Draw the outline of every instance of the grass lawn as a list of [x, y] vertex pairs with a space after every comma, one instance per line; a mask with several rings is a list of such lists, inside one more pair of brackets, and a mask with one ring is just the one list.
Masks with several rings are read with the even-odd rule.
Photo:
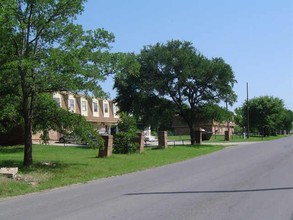
[[145, 148], [145, 152], [140, 154], [122, 155], [115, 154], [108, 158], [97, 158], [97, 150], [85, 147], [68, 147], [41, 145], [33, 145], [33, 156], [34, 164], [27, 168], [22, 166], [23, 156], [23, 146], [4, 147], [0, 147], [0, 167], [19, 167], [19, 180], [14, 180], [3, 177], [0, 177], [0, 198], [24, 194], [67, 185], [77, 183], [81, 183], [100, 178], [118, 175], [160, 166], [188, 159], [223, 149], [223, 146], [200, 145], [202, 146], [182, 146], [172, 147], [162, 150], [151, 148]]
[[[285, 135], [269, 136], [265, 137], [261, 136], [250, 136], [249, 138], [245, 138], [244, 140], [243, 136], [236, 135], [232, 135], [230, 138], [230, 142], [252, 142], [263, 141], [267, 141], [274, 140], [286, 137], [290, 136], [289, 135]], [[206, 142], [226, 142], [223, 135], [213, 135], [209, 141]]]
[[[262, 141], [266, 141], [278, 139], [283, 138], [288, 136], [290, 135], [281, 135], [265, 137], [261, 136], [250, 136], [249, 138], [245, 138], [244, 140], [243, 136], [236, 135], [232, 135], [230, 138], [230, 142], [251, 142]], [[190, 141], [190, 136], [188, 135], [182, 135], [180, 136], [168, 136], [168, 140], [171, 141]], [[206, 143], [213, 142], [226, 142], [224, 139], [224, 135], [213, 135], [208, 141], [204, 141], [203, 143], [208, 142]]]

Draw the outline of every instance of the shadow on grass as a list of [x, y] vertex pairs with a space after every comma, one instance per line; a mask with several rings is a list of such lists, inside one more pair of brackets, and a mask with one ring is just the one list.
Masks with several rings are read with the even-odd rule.
[[22, 161], [10, 160], [3, 160], [5, 161], [0, 161], [0, 167], [22, 167], [23, 165]]
[[200, 145], [187, 145], [188, 147], [195, 148], [208, 148], [217, 147], [219, 146], [215, 144], [215, 145], [204, 144], [204, 143]]
[[75, 148], [86, 150], [98, 150], [98, 147], [94, 148], [90, 147], [86, 145], [84, 146], [76, 146]]
[[55, 162], [49, 161], [51, 162], [37, 162], [32, 165], [28, 167], [24, 167], [24, 166], [21, 167], [21, 171], [24, 173], [28, 173], [36, 171], [39, 172], [52, 172], [61, 171], [65, 169], [70, 165], [66, 164], [63, 164], [59, 162]]
[[[215, 145], [204, 144], [203, 142], [203, 144], [199, 144], [191, 145], [192, 144], [186, 145], [188, 144], [184, 145], [169, 145], [166, 149], [175, 147], [176, 148], [184, 147], [195, 148], [206, 148], [217, 147], [216, 143]], [[151, 150], [165, 150], [162, 148], [160, 148], [156, 146], [154, 147], [152, 147]]]
[[21, 172], [25, 174], [27, 174], [31, 172], [38, 172], [42, 173], [47, 172], [61, 172], [62, 170], [66, 170], [68, 167], [76, 165], [80, 166], [83, 164], [70, 164], [62, 163], [55, 161], [45, 162], [36, 162], [34, 163], [30, 166], [25, 166], [23, 165], [23, 161], [11, 160], [3, 160], [5, 161], [0, 161], [0, 167], [18, 167]]
[[12, 146], [14, 147], [8, 146], [6, 147], [5, 145], [4, 147], [0, 147], [0, 154], [8, 154], [19, 153], [24, 151], [24, 147], [22, 146]]

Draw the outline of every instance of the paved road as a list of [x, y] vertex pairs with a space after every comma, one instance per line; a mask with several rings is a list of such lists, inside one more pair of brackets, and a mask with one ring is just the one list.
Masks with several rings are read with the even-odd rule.
[[114, 177], [35, 194], [8, 199], [0, 201], [0, 220], [7, 220], [19, 219], [40, 220], [45, 219], [50, 220], [81, 220], [93, 219], [104, 220], [110, 219], [137, 220], [143, 220], [147, 219], [156, 220], [160, 219], [165, 220], [247, 220], [293, 220], [293, 136], [281, 140], [230, 147], [218, 152], [195, 159], [154, 169], [121, 176]]

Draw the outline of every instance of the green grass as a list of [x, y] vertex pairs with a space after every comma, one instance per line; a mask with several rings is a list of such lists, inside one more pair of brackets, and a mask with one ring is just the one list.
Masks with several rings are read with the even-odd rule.
[[[230, 135], [230, 142], [250, 142], [267, 141], [274, 140], [286, 137], [288, 137], [288, 135], [284, 135], [270, 136], [266, 137], [260, 136], [250, 136], [249, 138], [245, 138], [245, 140], [243, 136], [236, 135], [232, 135], [231, 137]], [[209, 141], [205, 141], [208, 142], [227, 142], [224, 139], [224, 135], [213, 135]]]
[[197, 146], [182, 146], [172, 147], [162, 150], [150, 148], [146, 148], [144, 153], [127, 155], [119, 155], [115, 154], [108, 158], [97, 158], [97, 150], [84, 147], [65, 147], [55, 146], [33, 145], [33, 157], [34, 161], [33, 165], [27, 168], [22, 166], [23, 156], [23, 147], [0, 147], [0, 167], [19, 167], [20, 180], [16, 180], [0, 177], [0, 197], [5, 197], [19, 195], [67, 185], [77, 183], [82, 183], [100, 178], [119, 175], [160, 166], [181, 161], [223, 149], [222, 146], [210, 146], [205, 145]]
[[[236, 135], [232, 135], [230, 138], [230, 142], [251, 142], [262, 141], [266, 141], [278, 139], [285, 137], [289, 136], [287, 135], [281, 135], [265, 137], [261, 136], [253, 136], [244, 139], [243, 136]], [[168, 141], [190, 141], [190, 136], [188, 135], [180, 135], [176, 136], [168, 136]], [[203, 143], [208, 142], [206, 143], [213, 142], [226, 142], [224, 139], [224, 135], [213, 135], [208, 141], [204, 141]]]

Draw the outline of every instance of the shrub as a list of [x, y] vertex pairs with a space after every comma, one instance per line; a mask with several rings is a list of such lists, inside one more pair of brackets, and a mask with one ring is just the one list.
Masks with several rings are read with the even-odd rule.
[[114, 135], [114, 147], [113, 149], [114, 153], [126, 154], [136, 152], [138, 148], [138, 144], [137, 135], [136, 133], [137, 129], [135, 118], [132, 116], [130, 116], [125, 113], [121, 113], [120, 119], [118, 123], [118, 130], [117, 134]]

